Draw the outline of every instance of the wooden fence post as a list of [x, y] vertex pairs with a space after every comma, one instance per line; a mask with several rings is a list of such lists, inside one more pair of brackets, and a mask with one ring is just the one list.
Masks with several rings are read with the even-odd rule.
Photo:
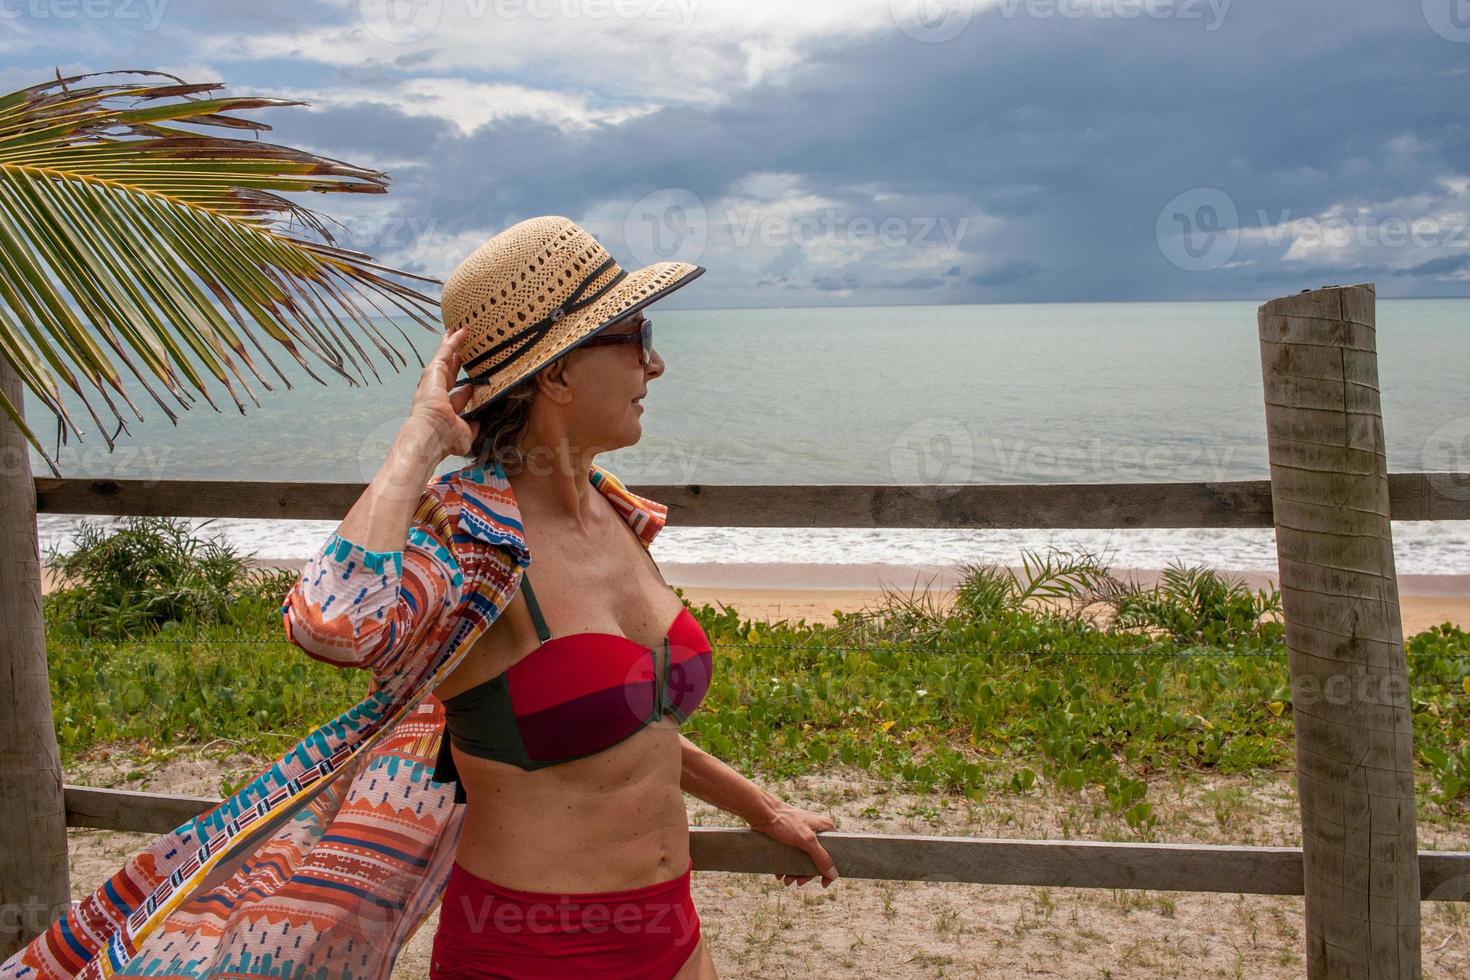
[[[34, 486], [26, 439], [8, 417], [0, 416], [0, 961], [5, 960], [67, 910], [70, 897], [63, 783], [51, 708], [44, 637]], [[22, 384], [8, 362], [0, 357], [0, 385], [14, 406], [22, 405]]]
[[1418, 978], [1421, 970], [1419, 890], [1411, 717], [1399, 600], [1392, 547], [1386, 458], [1378, 384], [1375, 335], [1375, 287], [1365, 284], [1327, 287], [1277, 299], [1260, 307], [1258, 316], [1273, 505], [1296, 738], [1296, 767], [1302, 823], [1308, 977], [1315, 978]]

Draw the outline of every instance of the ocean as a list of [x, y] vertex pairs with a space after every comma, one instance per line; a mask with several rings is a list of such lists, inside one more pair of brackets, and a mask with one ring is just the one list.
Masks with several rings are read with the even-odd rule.
[[[630, 484], [1055, 483], [1265, 479], [1268, 472], [1255, 302], [1201, 302], [682, 310], [649, 309], [667, 372], [649, 385], [641, 442], [598, 459]], [[355, 386], [316, 365], [325, 386], [272, 350], [294, 387], [267, 391], [251, 380], [260, 402], [241, 415], [217, 383], [210, 386], [219, 412], [200, 399], [172, 425], [135, 380], [128, 389], [146, 421], [132, 422], [110, 453], [98, 432], [62, 448], [57, 462], [68, 477], [341, 481], [370, 480], [407, 409], [420, 369], [415, 359], [395, 374], [377, 358], [381, 380]], [[966, 562], [1019, 563], [1023, 549], [1066, 548], [1103, 552], [1117, 566], [1160, 569], [1173, 560], [1239, 570], [1275, 570], [1274, 533], [1269, 529], [1115, 531], [688, 528], [670, 525], [653, 546], [659, 562], [950, 565]], [[1376, 333], [1389, 471], [1470, 471], [1470, 299], [1380, 300]], [[1396, 566], [1401, 574], [1470, 573], [1470, 522], [1394, 522]], [[325, 542], [336, 522], [218, 520], [205, 527], [257, 559], [302, 558]], [[42, 549], [69, 550], [78, 517], [41, 514]], [[401, 327], [424, 359], [435, 349], [438, 336], [408, 322]], [[55, 450], [54, 420], [32, 406], [27, 417]], [[33, 452], [35, 473], [48, 473]], [[451, 457], [441, 471], [465, 464]]]

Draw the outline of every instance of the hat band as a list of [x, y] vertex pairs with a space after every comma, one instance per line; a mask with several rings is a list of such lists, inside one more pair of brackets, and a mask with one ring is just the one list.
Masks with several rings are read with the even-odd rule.
[[454, 387], [481, 382], [512, 364], [533, 347], [563, 315], [574, 312], [591, 304], [626, 277], [626, 271], [620, 269], [607, 283], [585, 296], [581, 294], [616, 261], [610, 256], [586, 276], [574, 289], [567, 299], [549, 314], [513, 336], [477, 355], [465, 363], [466, 370], [472, 369], [500, 352], [513, 346], [517, 348], [505, 359], [482, 372], [470, 375], [456, 383]]

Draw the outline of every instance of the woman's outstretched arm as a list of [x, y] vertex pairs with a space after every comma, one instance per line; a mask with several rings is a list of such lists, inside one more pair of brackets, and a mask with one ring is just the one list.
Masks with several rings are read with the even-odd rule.
[[[687, 737], [680, 735], [682, 754], [681, 788], [691, 795], [746, 820], [752, 828], [777, 840], [806, 851], [823, 877], [824, 888], [839, 876], [835, 864], [816, 836], [818, 832], [835, 830], [835, 824], [829, 817], [790, 805], [756, 785], [727, 764], [696, 746]], [[786, 883], [805, 884], [812, 876], [778, 875]]]

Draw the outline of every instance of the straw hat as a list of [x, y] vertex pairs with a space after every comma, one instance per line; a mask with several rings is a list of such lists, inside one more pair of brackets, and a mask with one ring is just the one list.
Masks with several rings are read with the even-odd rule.
[[622, 270], [596, 238], [564, 216], [543, 216], [522, 221], [491, 237], [459, 265], [446, 282], [441, 296], [441, 315], [446, 332], [468, 327], [459, 349], [466, 375], [453, 386], [474, 385], [474, 392], [460, 413], [463, 418], [605, 327], [693, 280], [706, 270], [701, 266], [675, 261], [657, 262], [631, 273]]

